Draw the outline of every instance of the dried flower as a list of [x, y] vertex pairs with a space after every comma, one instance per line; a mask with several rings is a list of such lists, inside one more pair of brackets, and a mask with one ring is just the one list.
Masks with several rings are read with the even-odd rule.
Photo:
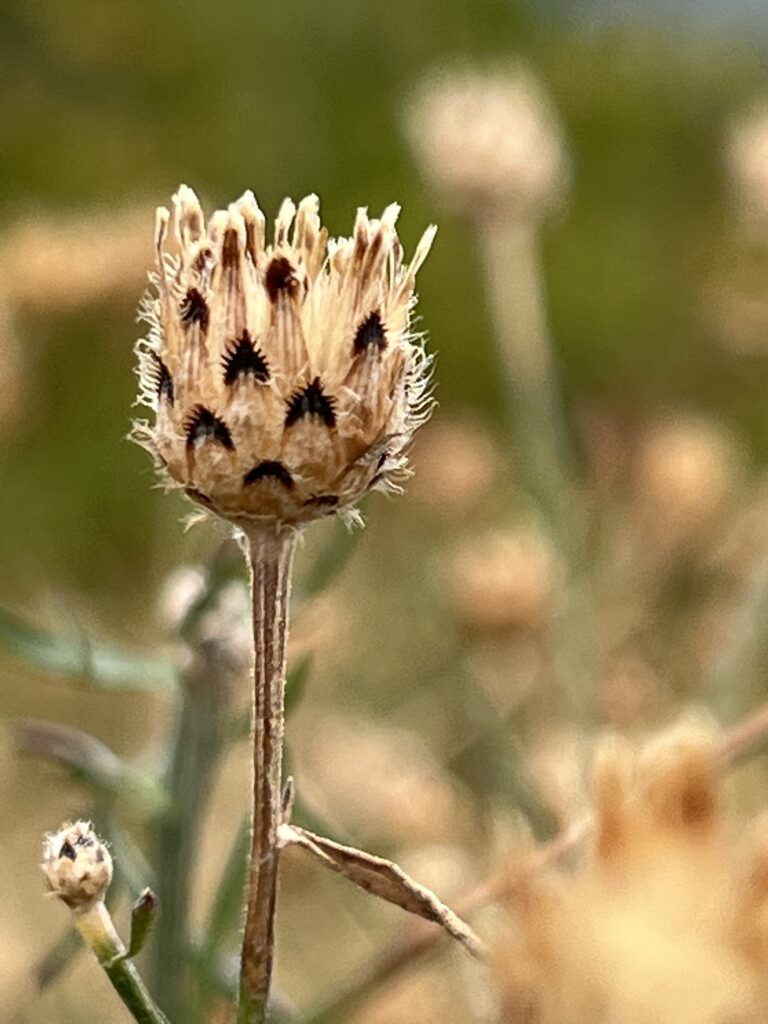
[[568, 180], [568, 162], [556, 116], [539, 81], [527, 67], [519, 63], [485, 72], [472, 70], [442, 71], [427, 80], [414, 97], [407, 116], [411, 144], [421, 161], [427, 178], [459, 208], [505, 207], [538, 217], [561, 198]]
[[150, 241], [147, 237], [144, 205], [105, 210], [93, 209], [63, 217], [38, 212], [19, 220], [0, 236], [0, 271], [7, 295], [14, 304], [60, 313], [73, 310], [116, 294], [128, 295], [140, 286], [151, 251]]
[[599, 750], [593, 776], [592, 799], [596, 830], [591, 855], [572, 877], [563, 872], [530, 877], [513, 893], [509, 932], [498, 948], [495, 965], [505, 1021], [535, 1020], [540, 1024], [577, 1024], [600, 1019], [636, 1024], [723, 1024], [727, 1021], [751, 1024], [766, 1020], [768, 1005], [764, 976], [768, 963], [765, 936], [766, 890], [766, 833], [746, 856], [726, 830], [716, 769], [719, 746], [717, 732], [706, 723], [686, 722], [635, 751], [618, 739], [607, 743]]
[[105, 844], [95, 833], [89, 821], [79, 821], [72, 824], [64, 824], [58, 832], [47, 834], [44, 839], [42, 868], [51, 892], [61, 899], [70, 909], [79, 912], [86, 912], [103, 899], [112, 881], [113, 869], [112, 859]]
[[319, 220], [317, 196], [307, 196], [297, 207], [286, 198], [276, 219], [274, 243], [266, 245], [264, 216], [249, 191], [226, 210], [214, 213], [206, 227], [200, 204], [191, 189], [182, 185], [174, 198], [177, 252], [168, 251], [169, 211], [160, 208], [157, 215], [157, 267], [150, 279], [154, 289], [143, 301], [140, 313], [151, 329], [138, 346], [141, 401], [156, 412], [155, 424], [137, 423], [132, 436], [154, 455], [168, 482], [214, 513], [235, 522], [266, 521], [300, 524], [320, 516], [339, 513], [355, 517], [354, 504], [370, 489], [396, 490], [407, 469], [406, 449], [414, 430], [430, 413], [429, 359], [411, 330], [415, 277], [429, 250], [436, 229], [426, 230], [409, 266], [404, 265], [395, 226], [399, 208], [394, 203], [375, 221], [359, 209], [352, 238], [329, 239]]

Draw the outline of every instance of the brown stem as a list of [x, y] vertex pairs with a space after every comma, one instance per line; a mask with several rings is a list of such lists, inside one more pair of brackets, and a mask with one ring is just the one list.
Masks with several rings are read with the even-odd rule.
[[252, 726], [253, 773], [252, 831], [249, 862], [245, 922], [242, 948], [238, 1024], [261, 1024], [265, 1022], [272, 970], [274, 939], [274, 920], [279, 852], [277, 836], [281, 812], [281, 783], [284, 722], [285, 655], [288, 624], [292, 564], [297, 532], [273, 527], [250, 530], [247, 535], [252, 587], [254, 647], [254, 686]]

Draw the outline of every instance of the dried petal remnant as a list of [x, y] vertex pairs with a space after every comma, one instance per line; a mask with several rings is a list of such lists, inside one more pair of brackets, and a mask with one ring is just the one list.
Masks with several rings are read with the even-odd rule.
[[396, 490], [407, 471], [406, 451], [414, 430], [428, 417], [432, 405], [429, 390], [430, 359], [410, 331], [416, 273], [429, 252], [435, 229], [426, 231], [409, 266], [404, 263], [395, 225], [399, 209], [393, 203], [378, 220], [359, 209], [351, 237], [331, 239], [321, 225], [317, 197], [283, 202], [275, 222], [274, 244], [267, 244], [264, 218], [250, 191], [206, 221], [194, 192], [182, 185], [174, 199], [175, 217], [161, 209], [156, 222], [157, 264], [140, 311], [150, 330], [138, 347], [141, 400], [155, 412], [155, 421], [136, 423], [133, 437], [152, 453], [170, 485], [179, 487], [213, 513], [236, 522], [260, 520], [298, 524], [332, 513], [355, 517], [355, 503], [370, 489]]
[[279, 293], [284, 292], [291, 294], [295, 290], [297, 283], [293, 268], [289, 260], [284, 257], [276, 257], [270, 264], [267, 270], [265, 284], [271, 301], [276, 303]]

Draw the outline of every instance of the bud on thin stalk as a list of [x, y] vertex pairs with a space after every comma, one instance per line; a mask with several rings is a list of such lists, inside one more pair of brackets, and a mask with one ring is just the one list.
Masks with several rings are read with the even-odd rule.
[[51, 893], [57, 897], [72, 911], [74, 923], [125, 1005], [139, 1024], [168, 1024], [167, 1019], [153, 1002], [134, 964], [126, 958], [126, 950], [115, 928], [104, 901], [113, 873], [112, 859], [106, 845], [93, 830], [90, 822], [80, 821], [60, 827], [57, 832], [46, 835], [44, 840], [42, 869]]

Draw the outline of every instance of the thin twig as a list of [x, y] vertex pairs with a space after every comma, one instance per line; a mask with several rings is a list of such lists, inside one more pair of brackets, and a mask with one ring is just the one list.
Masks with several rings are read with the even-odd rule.
[[279, 852], [278, 831], [281, 819], [281, 797], [284, 712], [285, 658], [292, 565], [297, 533], [289, 529], [253, 529], [247, 537], [252, 575], [254, 650], [252, 833], [247, 888], [247, 898], [242, 950], [238, 1024], [261, 1024], [266, 1018], [274, 949], [274, 919]]
[[[442, 933], [419, 922], [408, 928], [401, 941], [393, 943], [387, 952], [323, 1005], [302, 1018], [302, 1024], [340, 1024], [379, 990], [433, 951], [442, 937]], [[484, 905], [509, 896], [531, 875], [544, 868], [553, 866], [575, 852], [588, 837], [592, 828], [591, 816], [584, 816], [512, 869], [506, 866], [454, 903], [456, 912], [465, 918]], [[736, 725], [723, 735], [718, 752], [718, 761], [725, 771], [768, 743], [768, 703], [759, 710]]]

